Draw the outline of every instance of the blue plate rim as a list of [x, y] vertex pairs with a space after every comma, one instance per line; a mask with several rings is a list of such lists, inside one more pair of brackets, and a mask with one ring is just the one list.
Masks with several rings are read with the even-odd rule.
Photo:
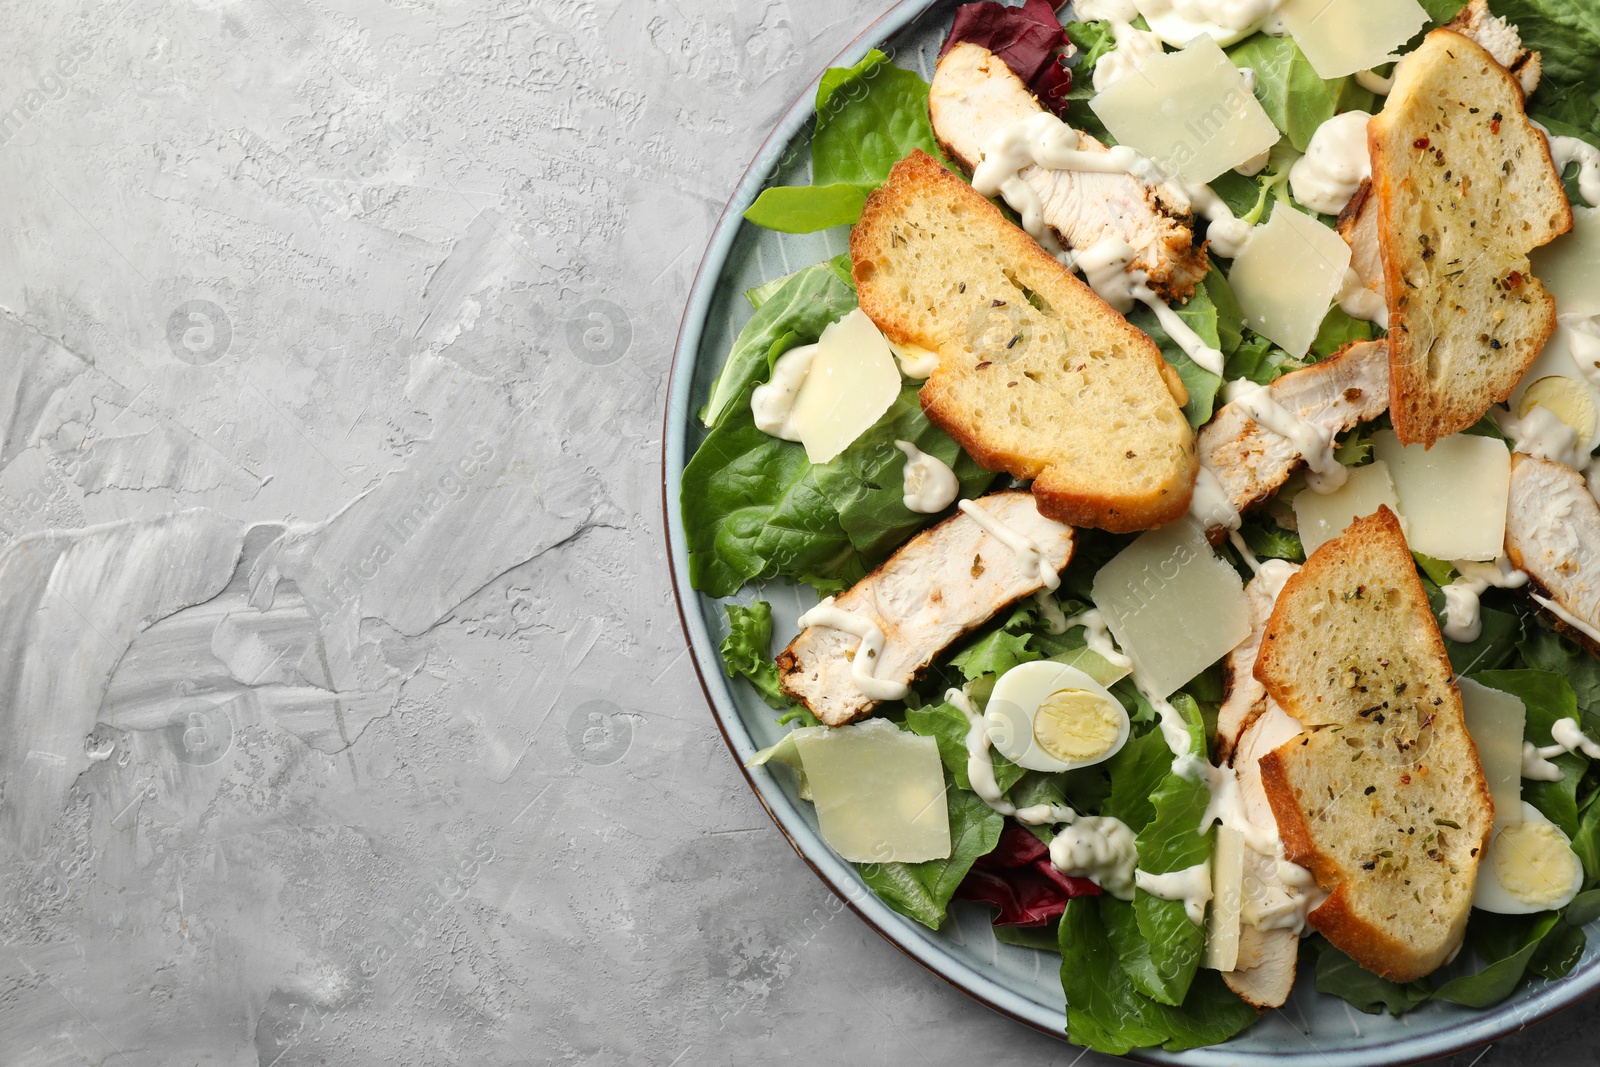
[[[745, 223], [742, 215], [758, 195], [792, 140], [812, 116], [821, 71], [805, 87], [761, 145], [722, 212], [693, 281], [668, 372], [668, 393], [663, 416], [662, 497], [664, 528], [674, 600], [695, 672], [721, 735], [756, 798], [799, 857], [839, 900], [880, 936], [935, 975], [988, 1008], [1070, 1044], [1061, 1022], [1065, 1012], [1047, 1018], [1040, 1006], [936, 947], [926, 932], [876, 898], [803, 820], [767, 768], [745, 766], [757, 749], [741, 719], [709, 627], [692, 601], [697, 595], [689, 581], [680, 503], [681, 475], [687, 456], [690, 399], [704, 324], [734, 241]], [[1143, 1063], [1215, 1067], [1270, 1063], [1282, 1067], [1369, 1067], [1380, 1064], [1402, 1067], [1475, 1048], [1542, 1021], [1592, 996], [1600, 987], [1600, 959], [1581, 971], [1551, 984], [1525, 1000], [1485, 1010], [1481, 1015], [1384, 1044], [1382, 1059], [1374, 1059], [1375, 1047], [1264, 1053], [1244, 1052], [1227, 1043], [1171, 1053], [1159, 1048], [1134, 1049], [1125, 1057]], [[870, 24], [825, 66], [853, 66], [875, 47], [945, 0], [903, 0]]]

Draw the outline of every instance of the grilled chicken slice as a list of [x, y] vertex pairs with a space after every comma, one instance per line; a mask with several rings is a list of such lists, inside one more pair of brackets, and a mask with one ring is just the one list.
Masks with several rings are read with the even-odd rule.
[[[1005, 528], [1032, 541], [1039, 554], [1039, 565], [1025, 572], [1018, 554], [963, 511], [923, 532], [901, 547], [889, 560], [836, 599], [833, 606], [873, 621], [884, 633], [885, 645], [871, 676], [876, 680], [909, 683], [947, 647], [1012, 603], [1043, 588], [1040, 570], [1047, 565], [1057, 573], [1069, 563], [1073, 549], [1072, 528], [1040, 516], [1031, 492], [1007, 491], [981, 497], [974, 503]], [[841, 726], [870, 714], [881, 702], [864, 695], [852, 676], [852, 663], [861, 640], [851, 633], [815, 624], [802, 631], [777, 658], [783, 689], [829, 726]]]
[[[1259, 1009], [1280, 1007], [1286, 1000], [1295, 980], [1299, 935], [1293, 929], [1259, 929], [1252, 921], [1263, 907], [1285, 906], [1305, 890], [1283, 882], [1277, 858], [1246, 850], [1243, 893], [1246, 910], [1240, 933], [1239, 955], [1235, 970], [1221, 974], [1226, 984], [1244, 1000]], [[1244, 811], [1251, 822], [1268, 828], [1277, 824], [1261, 782], [1259, 758], [1300, 733], [1300, 724], [1262, 694], [1263, 711], [1243, 730], [1234, 759]]]
[[1225, 762], [1230, 759], [1241, 735], [1267, 707], [1266, 689], [1253, 675], [1254, 666], [1276, 598], [1286, 580], [1299, 569], [1299, 565], [1280, 560], [1272, 560], [1246, 585], [1245, 591], [1251, 614], [1251, 634], [1230, 652], [1224, 661], [1225, 698], [1219, 709], [1217, 727], [1218, 760]]
[[1487, 0], [1471, 0], [1445, 28], [1462, 34], [1481, 46], [1513, 74], [1526, 96], [1532, 94], [1538, 87], [1542, 74], [1542, 57], [1539, 52], [1527, 50], [1523, 45], [1516, 26], [1508, 24], [1505, 19], [1490, 14]]
[[1512, 563], [1530, 576], [1528, 590], [1544, 616], [1595, 655], [1600, 656], [1600, 577], [1600, 507], [1580, 472], [1558, 463], [1518, 453], [1513, 455], [1505, 549]]
[[[1129, 268], [1146, 271], [1150, 288], [1167, 300], [1186, 301], [1210, 267], [1203, 242], [1195, 242], [1190, 200], [1183, 190], [1170, 181], [1151, 188], [1129, 175], [1052, 170], [1034, 166], [1021, 171], [1021, 176], [1041, 197], [1044, 221], [1055, 231], [1064, 247], [1083, 251], [1104, 237], [1122, 237], [1136, 254]], [[969, 41], [955, 46], [938, 63], [930, 90], [929, 107], [933, 130], [946, 151], [971, 174], [983, 157], [985, 145], [996, 132], [1044, 110], [1034, 95], [997, 55]], [[1084, 134], [1082, 149], [1106, 151], [1097, 140]]]
[[1357, 191], [1339, 215], [1336, 227], [1338, 233], [1350, 247], [1352, 254], [1350, 266], [1365, 287], [1381, 296], [1385, 293], [1379, 236], [1376, 198], [1371, 195], [1371, 179], [1363, 179]]
[[[1385, 412], [1390, 391], [1387, 343], [1375, 341], [1350, 343], [1328, 359], [1280, 377], [1268, 387], [1273, 401], [1310, 423], [1338, 433]], [[1198, 435], [1199, 461], [1217, 476], [1225, 495], [1241, 513], [1270, 497], [1305, 459], [1288, 439], [1258, 424], [1238, 401], [1222, 407]], [[1214, 541], [1225, 534], [1221, 525], [1207, 531]]]

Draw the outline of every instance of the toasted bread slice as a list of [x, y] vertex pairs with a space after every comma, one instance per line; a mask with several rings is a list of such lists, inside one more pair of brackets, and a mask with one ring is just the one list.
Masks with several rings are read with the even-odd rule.
[[1488, 51], [1459, 33], [1435, 29], [1401, 67], [1385, 108], [1369, 125], [1372, 178], [1390, 324], [1391, 416], [1401, 442], [1428, 444], [1473, 424], [1495, 403], [1503, 402], [1546, 343], [1556, 324], [1554, 300], [1530, 272], [1528, 253], [1572, 228], [1572, 214], [1545, 137], [1525, 116], [1522, 88]]
[[926, 413], [984, 467], [1032, 480], [1040, 512], [1060, 522], [1127, 533], [1172, 523], [1188, 511], [1198, 467], [1195, 440], [1180, 407], [1182, 386], [1150, 338], [1134, 327], [973, 189], [919, 150], [895, 166], [887, 183], [870, 197], [851, 236], [851, 257], [861, 307], [890, 339], [922, 346], [939, 354], [939, 365], [919, 394]]
[[1317, 549], [1285, 587], [1270, 618], [1255, 672], [1273, 700], [1301, 722], [1307, 732], [1260, 758], [1262, 781], [1282, 836], [1287, 859], [1309, 869], [1330, 897], [1309, 916], [1309, 923], [1364, 967], [1393, 981], [1409, 981], [1433, 971], [1461, 945], [1479, 864], [1493, 820], [1493, 806], [1440, 633], [1397, 519], [1384, 507]]

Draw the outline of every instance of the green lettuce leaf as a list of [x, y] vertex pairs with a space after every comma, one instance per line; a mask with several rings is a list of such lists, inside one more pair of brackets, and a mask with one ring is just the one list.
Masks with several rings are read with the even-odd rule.
[[[1123, 964], [1138, 991], [1161, 1003], [1175, 1006], [1183, 1004], [1200, 960], [1204, 939], [1203, 929], [1190, 921], [1182, 901], [1159, 899], [1142, 890], [1136, 890], [1133, 907], [1142, 948], [1137, 957], [1141, 964], [1135, 967], [1133, 958], [1124, 957]], [[1170, 772], [1152, 797], [1153, 817], [1136, 835], [1140, 869], [1156, 875], [1181, 870], [1210, 859], [1214, 835], [1196, 832], [1211, 795], [1205, 783]]]
[[[1570, 684], [1560, 674], [1532, 669], [1483, 671], [1473, 675], [1474, 680], [1518, 697], [1526, 708], [1524, 739], [1540, 746], [1552, 744], [1551, 728], [1558, 719], [1578, 716], [1576, 696]], [[1573, 755], [1560, 755], [1553, 762], [1564, 771], [1563, 778], [1557, 782], [1524, 780], [1521, 795], [1573, 840], [1580, 834], [1576, 795], [1578, 785], [1588, 766], [1587, 759]]]
[[1503, 1000], [1513, 992], [1527, 971], [1530, 961], [1546, 936], [1558, 929], [1559, 913], [1547, 912], [1532, 916], [1506, 916], [1474, 911], [1469, 934], [1474, 949], [1488, 962], [1480, 972], [1448, 980], [1434, 992], [1433, 998], [1476, 1008], [1483, 1008]]
[[[1158, 344], [1164, 358], [1176, 369], [1189, 394], [1189, 403], [1182, 409], [1191, 427], [1197, 429], [1211, 418], [1216, 395], [1222, 384], [1222, 378], [1197, 365], [1162, 327], [1155, 312], [1140, 304], [1127, 317], [1129, 322], [1147, 333]], [[1180, 317], [1208, 346], [1221, 349], [1218, 310], [1205, 286], [1200, 286], [1185, 304], [1174, 309]]]
[[[1482, 630], [1478, 640], [1468, 643], [1445, 638], [1444, 642], [1452, 665], [1458, 674], [1469, 674], [1497, 669], [1506, 665], [1516, 655], [1517, 643], [1522, 633], [1522, 623], [1520, 617], [1499, 609], [1485, 605], [1480, 610]], [[1441, 626], [1445, 625], [1444, 594], [1428, 577], [1422, 576], [1422, 583], [1433, 611]]]
[[851, 224], [859, 220], [867, 193], [861, 186], [845, 183], [817, 186], [780, 186], [765, 189], [744, 213], [744, 219], [764, 228], [782, 232], [800, 234]]
[[929, 515], [911, 511], [904, 504], [903, 475], [905, 456], [894, 442], [905, 440], [950, 466], [960, 482], [960, 497], [971, 498], [980, 495], [995, 479], [994, 473], [983, 469], [923, 414], [916, 385], [907, 384], [882, 418], [831, 462], [815, 468], [815, 484], [836, 511], [841, 525], [856, 550], [874, 564], [928, 523]]
[[[1490, 5], [1493, 12], [1516, 26], [1525, 47], [1541, 52], [1545, 77], [1554, 84], [1581, 86], [1591, 93], [1600, 82], [1600, 9], [1590, 0], [1496, 0]], [[1534, 98], [1534, 111], [1545, 92], [1542, 86]]]
[[1431, 988], [1425, 980], [1403, 984], [1392, 982], [1362, 968], [1344, 953], [1330, 944], [1318, 941], [1314, 986], [1320, 992], [1340, 997], [1364, 1013], [1373, 1014], [1386, 1010], [1394, 1016], [1411, 1010], [1427, 1000], [1431, 994]]
[[1247, 330], [1243, 334], [1241, 343], [1225, 363], [1225, 374], [1229, 380], [1244, 378], [1258, 385], [1268, 385], [1286, 372], [1299, 368], [1301, 364], [1264, 337]]
[[1572, 687], [1578, 706], [1582, 711], [1585, 730], [1593, 730], [1600, 722], [1600, 663], [1569, 640], [1539, 626], [1532, 626], [1517, 648], [1528, 667], [1558, 674]]
[[1372, 324], [1352, 317], [1336, 304], [1328, 311], [1311, 346], [1311, 354], [1318, 360], [1326, 358], [1350, 342], [1371, 340], [1377, 335]]
[[884, 53], [875, 49], [853, 68], [833, 68], [824, 73], [816, 97], [816, 117], [811, 145], [813, 184], [807, 187], [773, 187], [764, 190], [743, 217], [759, 226], [790, 233], [807, 233], [858, 221], [866, 196], [886, 179], [893, 165], [916, 148], [943, 159], [928, 116], [928, 85], [917, 74], [894, 65]]
[[1229, 57], [1236, 66], [1255, 70], [1255, 95], [1270, 119], [1298, 151], [1305, 152], [1317, 128], [1334, 115], [1346, 79], [1326, 81], [1319, 76], [1291, 37], [1272, 37], [1257, 33], [1230, 49]]
[[772, 634], [771, 604], [758, 600], [746, 607], [731, 603], [724, 604], [730, 627], [730, 633], [719, 646], [724, 669], [728, 677], [745, 677], [770, 707], [781, 710], [791, 707], [794, 703], [781, 689], [778, 672], [769, 654]]
[[[790, 348], [815, 342], [827, 326], [858, 306], [854, 289], [845, 282], [831, 264], [810, 266], [789, 276], [777, 290], [766, 295], [733, 344], [700, 415], [705, 426], [714, 429], [722, 423], [747, 388], [765, 381], [777, 357]], [[748, 413], [748, 398], [740, 405]]]
[[856, 865], [867, 885], [894, 910], [934, 930], [939, 930], [946, 918], [949, 901], [975, 860], [993, 850], [999, 839], [1005, 821], [981, 799], [966, 789], [960, 789], [947, 774], [946, 791], [952, 848], [950, 857], [918, 863], [889, 862]]
[[[967, 767], [966, 741], [969, 725], [965, 715], [951, 703], [943, 702], [906, 710], [905, 726], [917, 735], [933, 737], [940, 751], [941, 760], [950, 776], [962, 790], [971, 790]], [[996, 783], [1002, 791], [1010, 789], [1026, 772], [998, 752], [991, 749], [991, 760], [994, 766]]]
[[1273, 558], [1303, 563], [1305, 556], [1302, 541], [1296, 532], [1284, 530], [1272, 521], [1250, 517], [1243, 521], [1240, 532], [1250, 550], [1259, 558]]

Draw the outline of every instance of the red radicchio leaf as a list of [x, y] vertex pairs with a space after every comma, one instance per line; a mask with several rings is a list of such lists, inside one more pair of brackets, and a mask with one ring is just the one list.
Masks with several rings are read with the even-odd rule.
[[1047, 925], [1063, 913], [1067, 900], [1076, 896], [1101, 894], [1101, 888], [1087, 879], [1063, 875], [1050, 864], [1046, 845], [1019, 824], [1008, 819], [996, 849], [977, 860], [955, 893], [955, 898], [988, 904], [998, 910], [992, 924], [999, 926], [1037, 927]]
[[1044, 106], [1060, 115], [1064, 111], [1072, 73], [1063, 60], [1071, 51], [1071, 42], [1058, 20], [1050, 0], [1027, 0], [1022, 7], [1008, 7], [992, 1], [966, 4], [957, 9], [951, 31], [940, 52], [941, 57], [958, 43], [970, 42], [983, 46], [1000, 57], [1039, 98]]

